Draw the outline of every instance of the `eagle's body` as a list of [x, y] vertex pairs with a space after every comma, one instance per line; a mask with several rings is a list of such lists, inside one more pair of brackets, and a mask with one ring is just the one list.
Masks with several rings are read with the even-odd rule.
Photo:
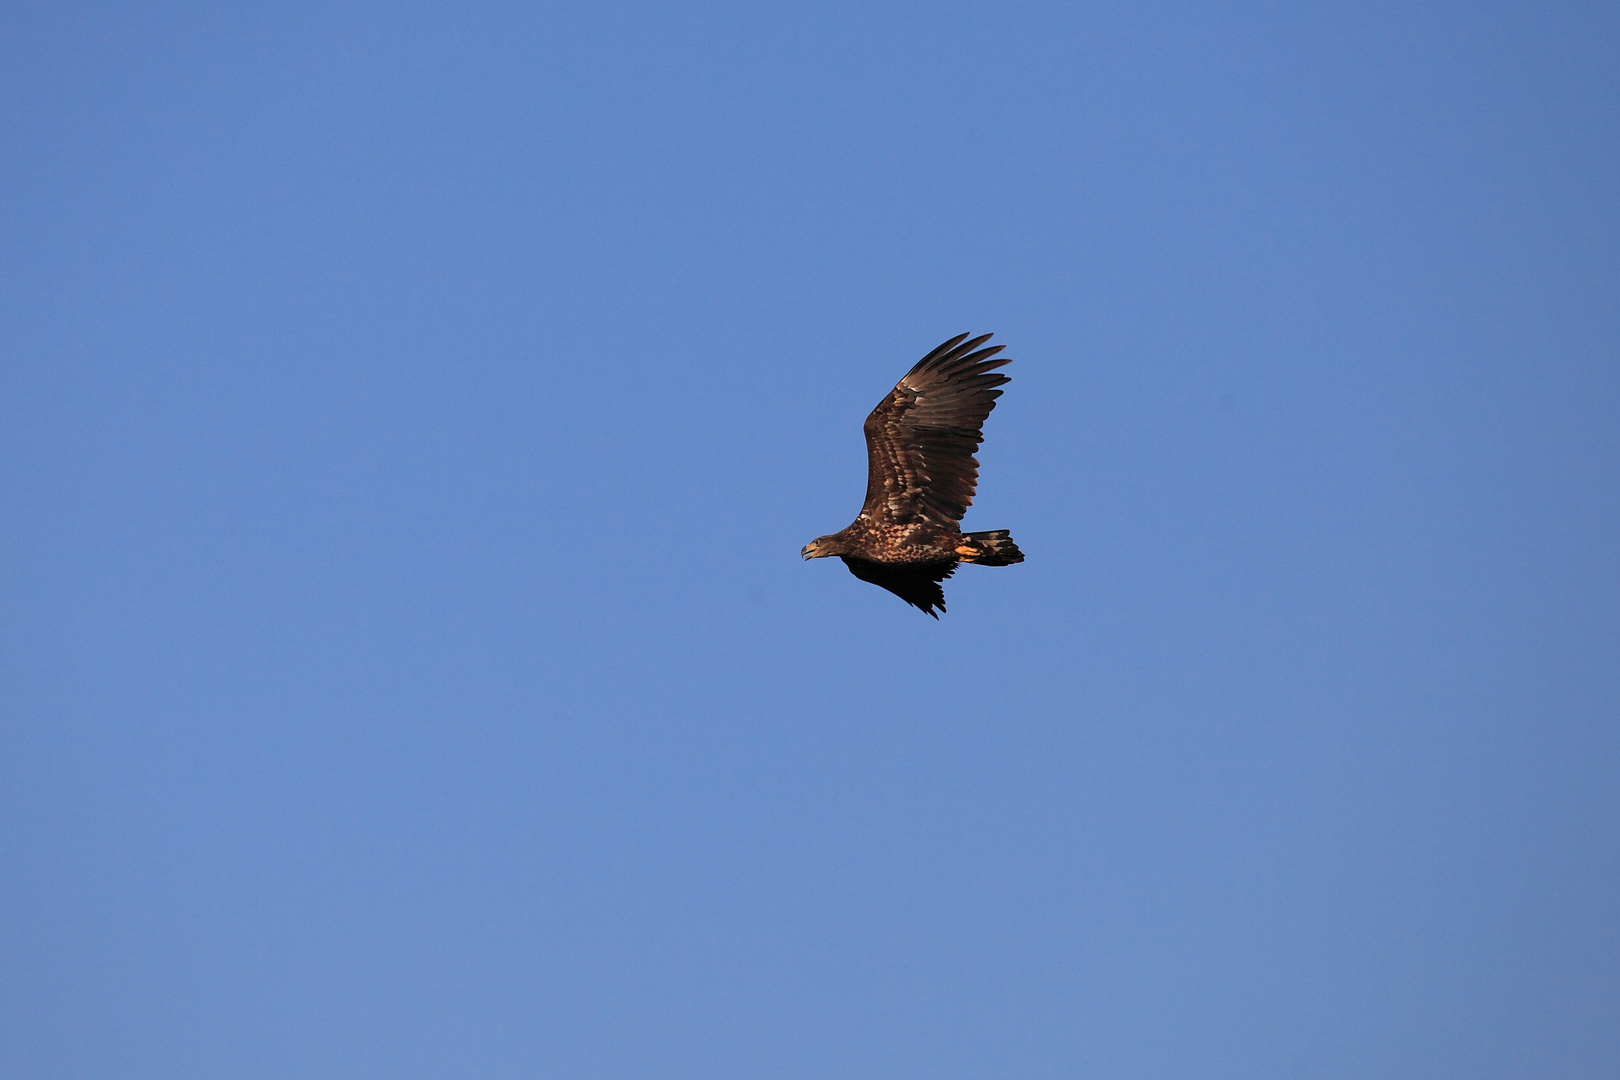
[[941, 584], [962, 561], [997, 566], [1021, 562], [1023, 556], [1006, 531], [962, 533], [958, 526], [976, 491], [978, 464], [973, 455], [982, 440], [982, 425], [1009, 377], [992, 372], [1010, 361], [994, 358], [1003, 346], [978, 349], [991, 335], [966, 340], [966, 333], [943, 343], [911, 369], [866, 419], [864, 427], [870, 463], [865, 503], [855, 521], [840, 532], [815, 539], [803, 549], [804, 559], [839, 555], [856, 577], [881, 586], [934, 617], [946, 608]]

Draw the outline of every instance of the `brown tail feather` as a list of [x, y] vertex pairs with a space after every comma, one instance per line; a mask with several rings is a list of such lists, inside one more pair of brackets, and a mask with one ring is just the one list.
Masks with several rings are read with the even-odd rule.
[[964, 540], [977, 551], [970, 555], [964, 555], [962, 561], [979, 565], [1002, 566], [1024, 562], [1024, 555], [1011, 538], [1007, 529], [963, 534]]

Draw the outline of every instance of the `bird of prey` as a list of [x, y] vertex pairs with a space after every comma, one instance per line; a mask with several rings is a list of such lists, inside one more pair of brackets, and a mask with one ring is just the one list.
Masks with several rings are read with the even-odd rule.
[[878, 585], [935, 618], [946, 608], [941, 582], [952, 575], [960, 562], [999, 567], [1024, 561], [1024, 556], [1005, 530], [963, 533], [958, 526], [976, 491], [978, 463], [973, 455], [983, 438], [981, 427], [1010, 378], [993, 371], [1011, 361], [996, 356], [1005, 346], [981, 347], [992, 335], [971, 338], [963, 334], [944, 342], [918, 362], [868, 416], [863, 426], [868, 450], [868, 485], [864, 505], [853, 523], [839, 532], [817, 538], [801, 549], [804, 560], [838, 555], [857, 578]]

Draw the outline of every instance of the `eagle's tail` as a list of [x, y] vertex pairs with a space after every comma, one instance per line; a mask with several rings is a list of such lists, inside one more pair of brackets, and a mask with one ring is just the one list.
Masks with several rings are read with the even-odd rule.
[[1008, 530], [963, 533], [964, 546], [957, 549], [963, 562], [993, 566], [1006, 566], [1024, 561], [1024, 555], [1011, 538]]

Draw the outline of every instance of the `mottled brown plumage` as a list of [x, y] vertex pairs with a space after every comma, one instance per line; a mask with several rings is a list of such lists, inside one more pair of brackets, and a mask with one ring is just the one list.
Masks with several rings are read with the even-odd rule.
[[856, 577], [887, 589], [936, 619], [945, 606], [942, 583], [962, 561], [998, 567], [1023, 561], [1023, 556], [1006, 531], [961, 533], [958, 524], [976, 493], [978, 466], [974, 454], [982, 440], [982, 426], [1009, 378], [993, 371], [1011, 361], [996, 356], [1004, 346], [980, 348], [992, 335], [972, 338], [964, 334], [944, 342], [915, 365], [869, 415], [864, 424], [869, 463], [867, 497], [858, 518], [842, 531], [814, 540], [801, 551], [805, 559], [838, 555]]

